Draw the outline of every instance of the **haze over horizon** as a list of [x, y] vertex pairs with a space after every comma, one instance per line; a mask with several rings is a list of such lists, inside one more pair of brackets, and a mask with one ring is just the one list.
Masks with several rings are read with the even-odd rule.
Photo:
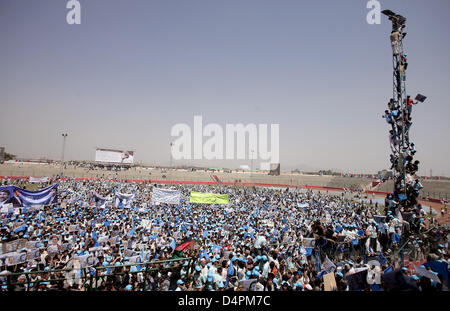
[[[389, 38], [391, 23], [382, 15], [380, 26], [366, 24], [367, 1], [308, 1], [286, 0], [281, 3], [269, 0], [225, 1], [191, 0], [187, 1], [101, 0], [91, 1], [81, 0], [81, 25], [67, 25], [66, 20], [66, 1], [57, 0], [35, 1], [0, 1], [0, 101], [2, 109], [0, 120], [0, 146], [19, 157], [61, 159], [62, 133], [68, 133], [65, 160], [94, 160], [95, 147], [135, 150], [135, 162], [167, 166], [170, 161], [170, 129], [179, 122], [193, 126], [193, 115], [203, 115], [203, 124], [280, 124], [280, 169], [331, 169], [346, 172], [374, 173], [389, 167], [389, 125], [381, 117], [392, 94], [392, 53]], [[428, 97], [425, 103], [413, 107], [411, 135], [417, 147], [416, 159], [421, 162], [418, 174], [450, 176], [449, 145], [450, 121], [449, 91], [450, 47], [447, 31], [450, 27], [450, 0], [381, 0], [382, 9], [390, 9], [407, 17], [405, 47], [408, 56], [407, 91], [414, 97], [418, 92]], [[217, 160], [172, 161], [174, 165], [188, 164], [202, 166], [235, 168], [243, 164], [251, 166], [251, 160]], [[258, 160], [252, 166], [259, 167]]]

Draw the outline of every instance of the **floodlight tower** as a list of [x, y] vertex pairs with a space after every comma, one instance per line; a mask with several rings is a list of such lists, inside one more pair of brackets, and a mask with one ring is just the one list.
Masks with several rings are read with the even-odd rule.
[[[398, 199], [402, 207], [410, 207], [418, 196], [418, 191], [415, 192], [411, 189], [421, 188], [412, 184], [411, 177], [407, 180], [408, 173], [406, 167], [406, 160], [407, 156], [414, 156], [415, 150], [410, 143], [409, 131], [411, 123], [411, 119], [412, 99], [407, 95], [406, 88], [406, 82], [407, 56], [404, 52], [403, 40], [407, 34], [404, 31], [406, 18], [389, 10], [385, 10], [381, 12], [387, 16], [392, 23], [392, 31], [390, 36], [393, 56], [393, 96], [389, 104], [389, 111], [392, 118], [392, 128], [395, 135], [393, 147], [393, 172], [395, 184], [393, 193], [396, 200]], [[423, 102], [426, 97], [419, 94], [415, 98], [417, 102]]]
[[65, 146], [66, 142], [66, 138], [68, 135], [67, 133], [63, 133], [62, 135], [63, 139], [63, 143], [62, 150], [61, 161], [63, 165], [64, 162]]
[[169, 146], [170, 144], [170, 168], [172, 168], [172, 150], [173, 142], [170, 142]]

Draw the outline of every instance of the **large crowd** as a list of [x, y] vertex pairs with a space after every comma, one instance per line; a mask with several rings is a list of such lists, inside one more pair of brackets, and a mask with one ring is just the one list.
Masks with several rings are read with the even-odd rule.
[[[333, 290], [344, 291], [412, 290], [441, 291], [448, 289], [448, 229], [425, 221], [426, 215], [420, 204], [407, 215], [397, 212], [392, 197], [386, 197], [386, 206], [362, 197], [356, 198], [345, 194], [314, 191], [265, 188], [194, 185], [175, 185], [170, 187], [183, 193], [180, 204], [152, 204], [152, 189], [161, 185], [115, 181], [78, 181], [69, 178], [58, 182], [58, 196], [55, 203], [34, 208], [18, 207], [15, 212], [1, 215], [1, 238], [3, 244], [21, 240], [29, 243], [13, 252], [17, 254], [28, 254], [16, 262], [8, 262], [8, 253], [0, 255], [1, 266], [0, 279], [3, 291], [87, 290], [91, 289], [111, 291], [215, 291], [232, 290], [297, 291], [326, 290], [329, 273], [334, 277]], [[230, 203], [225, 205], [189, 203], [189, 193], [193, 190], [202, 192], [229, 193]], [[402, 250], [407, 249], [414, 250], [414, 258], [424, 264], [416, 269], [402, 265]], [[131, 199], [124, 203], [114, 201], [116, 193], [129, 194]]]

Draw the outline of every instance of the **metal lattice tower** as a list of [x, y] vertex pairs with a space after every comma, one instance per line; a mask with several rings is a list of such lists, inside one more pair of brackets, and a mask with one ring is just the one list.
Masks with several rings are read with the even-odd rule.
[[[417, 204], [417, 197], [422, 186], [415, 175], [418, 169], [418, 161], [413, 162], [413, 157], [416, 151], [414, 144], [410, 143], [409, 131], [411, 124], [411, 119], [412, 105], [415, 104], [406, 91], [406, 82], [407, 56], [404, 52], [403, 40], [406, 35], [404, 31], [405, 27], [406, 18], [386, 9], [383, 14], [387, 15], [392, 23], [392, 31], [390, 36], [393, 56], [393, 95], [388, 104], [388, 110], [385, 111], [385, 118], [392, 127], [390, 133], [391, 149], [392, 153], [391, 158], [394, 180], [394, 184], [393, 199], [399, 203], [399, 207], [410, 208]], [[424, 97], [419, 101], [423, 101], [425, 97]]]

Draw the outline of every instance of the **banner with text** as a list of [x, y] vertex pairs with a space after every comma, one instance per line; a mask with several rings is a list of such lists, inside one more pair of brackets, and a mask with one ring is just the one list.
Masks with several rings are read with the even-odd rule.
[[191, 190], [190, 197], [190, 202], [192, 203], [213, 204], [229, 204], [229, 194], [224, 194], [204, 193], [192, 191]]

